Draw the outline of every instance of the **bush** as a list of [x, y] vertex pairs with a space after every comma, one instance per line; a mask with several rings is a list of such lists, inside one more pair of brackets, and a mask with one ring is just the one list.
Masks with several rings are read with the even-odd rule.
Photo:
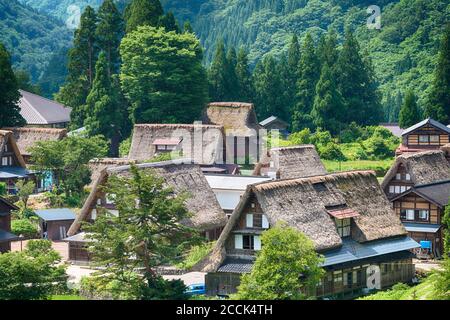
[[39, 236], [38, 232], [38, 228], [36, 224], [27, 219], [19, 219], [17, 220], [12, 220], [11, 223], [11, 231], [16, 235], [22, 235], [26, 238], [35, 238]]
[[215, 243], [216, 242], [209, 242], [211, 243], [200, 244], [202, 245], [193, 246], [182, 262], [177, 264], [176, 266], [181, 269], [188, 270], [198, 263], [209, 254], [209, 253], [212, 249]]
[[4, 182], [0, 182], [0, 196], [2, 196], [6, 195], [6, 184]]
[[329, 142], [324, 146], [319, 148], [319, 153], [321, 158], [328, 160], [346, 161], [347, 160], [345, 156], [342, 152], [337, 144], [333, 142]]
[[131, 137], [129, 137], [121, 142], [119, 146], [119, 156], [122, 157], [127, 157], [129, 153], [131, 146], [131, 141], [132, 141]]

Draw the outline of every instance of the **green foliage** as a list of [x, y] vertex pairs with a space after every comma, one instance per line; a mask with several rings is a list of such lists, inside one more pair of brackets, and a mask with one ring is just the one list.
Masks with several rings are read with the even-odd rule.
[[433, 82], [428, 103], [426, 107], [426, 111], [427, 115], [446, 124], [450, 119], [450, 23], [448, 21], [441, 41], [436, 68], [435, 69]]
[[159, 0], [132, 0], [128, 6], [126, 7], [124, 15], [126, 24], [126, 32], [129, 33], [136, 30], [140, 26], [151, 26], [156, 27], [160, 26], [160, 19], [163, 14], [163, 9]]
[[93, 224], [87, 224], [85, 228], [90, 234], [90, 238], [94, 240], [90, 248], [95, 263], [105, 267], [99, 270], [96, 277], [103, 287], [114, 285], [121, 292], [116, 295], [130, 298], [149, 299], [168, 298], [171, 293], [175, 299], [184, 291], [179, 282], [167, 282], [161, 279], [155, 272], [155, 268], [165, 262], [171, 261], [184, 249], [190, 246], [199, 240], [194, 230], [179, 223], [190, 215], [184, 205], [187, 195], [183, 194], [174, 195], [173, 190], [165, 186], [163, 180], [149, 171], [141, 171], [134, 165], [131, 170], [131, 177], [111, 176], [104, 191], [113, 200], [120, 215], [116, 216], [109, 214], [106, 210], [97, 218]]
[[215, 244], [215, 242], [208, 242], [210, 243], [206, 243], [194, 246], [193, 247], [189, 249], [189, 251], [185, 256], [181, 262], [176, 265], [179, 269], [189, 270], [198, 263], [202, 260], [210, 253], [213, 248]]
[[14, 234], [18, 235], [22, 235], [26, 238], [34, 238], [38, 236], [38, 229], [37, 224], [27, 219], [15, 219], [11, 221], [11, 232]]
[[65, 273], [65, 265], [60, 265], [61, 258], [57, 252], [51, 248], [51, 242], [43, 240], [30, 240], [27, 244], [26, 249], [22, 252], [11, 252], [0, 254], [0, 299], [5, 300], [25, 300], [48, 299], [50, 295], [66, 290], [67, 275]]
[[347, 160], [345, 156], [340, 149], [339, 145], [333, 142], [331, 142], [319, 148], [319, 153], [322, 159], [331, 160], [345, 161]]
[[29, 197], [33, 194], [36, 186], [34, 182], [32, 181], [19, 180], [16, 184], [16, 188], [18, 189], [18, 193], [17, 194], [22, 203], [24, 207], [24, 209], [27, 209], [27, 205]]
[[174, 32], [166, 32], [164, 28], [156, 28], [148, 26], [139, 27], [135, 32], [129, 33], [122, 41], [120, 50], [123, 63], [121, 69], [120, 80], [124, 91], [131, 104], [131, 117], [135, 123], [190, 123], [199, 117], [207, 99], [207, 80], [206, 73], [201, 63], [202, 57], [202, 50], [199, 42], [194, 35], [190, 33], [178, 34]]
[[245, 274], [241, 277], [241, 283], [234, 298], [238, 299], [255, 300], [293, 300], [304, 299], [314, 291], [317, 284], [324, 274], [324, 270], [318, 266], [324, 260], [315, 252], [313, 242], [303, 234], [293, 228], [289, 227], [284, 223], [280, 223], [274, 227], [264, 232], [261, 237], [262, 245], [262, 249], [258, 254], [251, 273]]
[[3, 196], [7, 194], [7, 192], [6, 183], [2, 182], [0, 182], [0, 196]]
[[407, 128], [421, 121], [422, 117], [421, 112], [417, 104], [416, 97], [412, 91], [407, 91], [404, 102], [400, 110], [399, 117], [399, 124], [400, 128]]
[[447, 255], [442, 264], [443, 268], [443, 269], [435, 272], [437, 280], [434, 287], [434, 299], [439, 300], [450, 300], [450, 259]]
[[450, 205], [447, 205], [445, 209], [444, 214], [442, 218], [442, 223], [445, 227], [443, 230], [444, 251], [444, 257], [448, 257], [450, 253]]
[[121, 142], [119, 146], [119, 157], [124, 158], [122, 157], [127, 157], [129, 153], [131, 147], [131, 143], [132, 137], [129, 137]]
[[57, 187], [63, 189], [66, 197], [82, 194], [84, 186], [90, 183], [90, 171], [87, 165], [90, 160], [94, 158], [101, 158], [106, 156], [108, 148], [107, 144], [103, 137], [99, 136], [88, 137], [71, 136], [59, 141], [45, 141], [37, 142], [34, 146], [30, 148], [30, 153], [34, 163], [33, 167], [37, 170], [42, 171], [53, 171]]
[[19, 112], [18, 102], [20, 97], [19, 89], [17, 81], [13, 71], [11, 67], [10, 56], [8, 52], [2, 43], [0, 43], [0, 93], [1, 91], [0, 100], [0, 127], [8, 127], [21, 126], [25, 124], [25, 121]]
[[15, 70], [14, 72], [16, 79], [18, 87], [19, 88], [26, 91], [36, 94], [40, 95], [41, 94], [41, 90], [39, 86], [38, 85], [34, 85], [31, 83], [31, 79], [29, 74], [27, 71], [23, 70]]

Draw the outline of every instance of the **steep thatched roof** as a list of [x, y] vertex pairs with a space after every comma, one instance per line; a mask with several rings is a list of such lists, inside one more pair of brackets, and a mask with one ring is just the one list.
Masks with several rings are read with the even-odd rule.
[[[223, 157], [223, 128], [219, 126], [195, 124], [137, 124], [134, 128], [132, 142], [128, 158], [139, 160], [147, 160], [152, 158], [155, 154], [156, 149], [153, 143], [158, 139], [167, 139], [182, 138], [181, 144], [183, 153], [183, 158], [189, 158], [200, 164], [212, 164]], [[197, 143], [198, 139], [202, 143]]]
[[24, 128], [5, 128], [13, 132], [19, 149], [22, 155], [29, 155], [29, 147], [33, 147], [36, 142], [43, 141], [54, 141], [63, 139], [67, 134], [67, 129], [45, 128], [40, 128], [26, 127]]
[[25, 168], [26, 166], [25, 162], [20, 152], [15, 139], [12, 131], [4, 130], [0, 130], [0, 159], [4, 151], [4, 146], [9, 142], [13, 150], [18, 162], [21, 167]]
[[223, 126], [226, 132], [232, 129], [235, 136], [245, 136], [256, 135], [257, 131], [263, 127], [258, 123], [253, 103], [231, 102], [213, 102], [208, 104], [207, 108], [203, 112], [203, 117], [202, 119], [205, 124], [210, 124]]
[[385, 176], [381, 185], [382, 185], [383, 190], [396, 174], [399, 166], [403, 165], [411, 176], [411, 180], [415, 186], [416, 185], [426, 184], [450, 179], [450, 164], [446, 159], [443, 151], [439, 150], [435, 150], [431, 151], [428, 151], [411, 154], [404, 154], [397, 157], [395, 162]]
[[[316, 150], [314, 145], [300, 145], [296, 146], [276, 148], [272, 148], [265, 157], [263, 157], [259, 163], [255, 166], [254, 175], [267, 175], [268, 171], [272, 170], [276, 171], [276, 174], [279, 179], [286, 179], [303, 177], [326, 174], [327, 172]], [[269, 167], [272, 162], [273, 168]]]
[[[163, 178], [168, 186], [172, 187], [175, 193], [188, 192], [189, 197], [186, 201], [186, 208], [194, 215], [184, 222], [187, 225], [203, 231], [210, 230], [216, 228], [222, 227], [226, 224], [227, 219], [207, 181], [200, 169], [199, 165], [186, 163], [187, 159], [180, 160], [138, 164], [136, 165], [141, 170], [148, 170]], [[71, 227], [68, 233], [69, 236], [78, 232], [82, 221], [86, 220], [91, 210], [96, 205], [97, 196], [100, 186], [104, 184], [110, 175], [129, 176], [131, 165], [110, 167], [100, 172], [98, 179], [94, 182], [93, 187], [77, 219]]]
[[88, 188], [92, 189], [94, 185], [95, 181], [97, 181], [100, 176], [100, 173], [107, 168], [128, 165], [137, 163], [136, 160], [124, 158], [102, 158], [100, 159], [93, 159], [89, 161], [88, 166], [91, 171], [91, 182], [88, 187]]
[[360, 215], [353, 218], [352, 238], [360, 243], [386, 238], [406, 235], [406, 231], [391, 207], [389, 202], [377, 181], [375, 174], [370, 171], [354, 171], [337, 173], [304, 178], [266, 182], [249, 186], [240, 203], [233, 213], [219, 239], [215, 248], [210, 256], [197, 266], [207, 272], [216, 270], [225, 259], [226, 250], [224, 245], [239, 219], [248, 200], [255, 196], [272, 226], [282, 220], [307, 235], [314, 243], [317, 251], [325, 251], [342, 246], [342, 241], [336, 230], [335, 224], [329, 212], [333, 208], [348, 208]]

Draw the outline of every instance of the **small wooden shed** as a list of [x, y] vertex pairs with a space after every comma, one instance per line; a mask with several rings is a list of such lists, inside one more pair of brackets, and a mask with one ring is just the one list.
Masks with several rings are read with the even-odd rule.
[[58, 240], [62, 240], [67, 237], [67, 232], [74, 221], [76, 217], [75, 212], [70, 209], [66, 208], [58, 208], [56, 209], [50, 209], [36, 210], [35, 213], [39, 217], [39, 221], [41, 233], [41, 237], [46, 238], [53, 241]]

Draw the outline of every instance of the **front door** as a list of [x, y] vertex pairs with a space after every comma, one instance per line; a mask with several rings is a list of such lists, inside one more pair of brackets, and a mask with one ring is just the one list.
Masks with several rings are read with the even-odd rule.
[[67, 235], [66, 232], [66, 227], [64, 226], [60, 226], [59, 228], [60, 240], [64, 239], [64, 237], [65, 239]]

